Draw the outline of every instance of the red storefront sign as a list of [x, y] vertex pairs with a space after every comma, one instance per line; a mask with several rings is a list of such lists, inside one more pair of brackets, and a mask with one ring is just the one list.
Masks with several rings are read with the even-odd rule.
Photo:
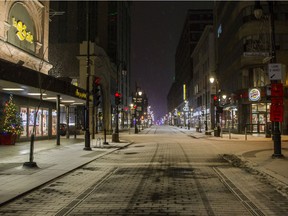
[[275, 105], [283, 105], [283, 97], [271, 97], [271, 103]]
[[281, 83], [272, 83], [271, 86], [271, 97], [283, 97], [284, 93], [283, 92], [283, 84]]
[[270, 120], [273, 122], [283, 122], [283, 105], [281, 105], [271, 104], [270, 111]]

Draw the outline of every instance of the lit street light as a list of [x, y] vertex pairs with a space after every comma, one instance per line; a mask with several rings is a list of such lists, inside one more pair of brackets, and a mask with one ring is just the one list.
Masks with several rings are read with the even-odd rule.
[[142, 95], [142, 91], [138, 91], [138, 89], [136, 86], [136, 96], [135, 103], [136, 107], [135, 110], [135, 134], [139, 133], [138, 132], [137, 124], [138, 122], [138, 115], [137, 117], [138, 112], [137, 110], [139, 105], [138, 100], [139, 97], [140, 99]]
[[220, 137], [221, 127], [220, 129], [220, 124], [219, 107], [219, 94], [218, 96], [219, 91], [219, 87], [218, 84], [219, 86], [218, 80], [213, 77], [210, 77], [209, 80], [212, 85], [215, 81], [216, 90], [215, 92], [216, 100], [214, 105], [216, 108], [216, 126], [214, 130], [214, 136], [216, 137]]

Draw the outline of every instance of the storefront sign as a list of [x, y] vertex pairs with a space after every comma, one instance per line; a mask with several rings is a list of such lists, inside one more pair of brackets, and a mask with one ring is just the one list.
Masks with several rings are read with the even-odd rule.
[[76, 89], [75, 93], [75, 97], [76, 96], [80, 98], [86, 99], [86, 93], [82, 93], [78, 91], [80, 90]]
[[273, 122], [283, 122], [283, 105], [279, 105], [271, 104], [270, 111], [270, 120]]
[[251, 88], [253, 89], [249, 89], [249, 101], [254, 101], [252, 102], [259, 101], [261, 100], [261, 93], [259, 89], [257, 88]]
[[27, 41], [31, 43], [33, 43], [33, 36], [31, 32], [27, 30], [27, 26], [21, 21], [20, 20], [16, 21], [15, 17], [12, 17], [12, 23], [13, 25], [17, 30], [16, 34], [19, 40], [22, 41], [26, 40]]
[[274, 97], [283, 97], [284, 94], [283, 89], [283, 84], [281, 83], [272, 83], [271, 86], [271, 96]]

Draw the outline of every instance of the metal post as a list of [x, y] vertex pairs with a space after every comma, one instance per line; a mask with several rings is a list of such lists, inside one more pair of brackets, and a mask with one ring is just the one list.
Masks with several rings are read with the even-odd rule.
[[95, 102], [93, 97], [93, 101], [92, 114], [92, 139], [95, 139], [95, 108], [94, 104]]
[[90, 36], [90, 17], [89, 6], [89, 2], [88, 0], [86, 4], [87, 16], [86, 28], [87, 36], [87, 65], [86, 84], [86, 98], [85, 117], [85, 146], [83, 150], [92, 150], [90, 146], [90, 140], [89, 121], [89, 101], [90, 91], [89, 87], [90, 83], [89, 81], [90, 75]]
[[[272, 60], [271, 58], [271, 63], [276, 63], [277, 61], [276, 56], [275, 37], [275, 28], [274, 9], [274, 1], [268, 1], [270, 15], [271, 39], [271, 54]], [[274, 154], [271, 156], [274, 158], [279, 158], [283, 157], [282, 153], [281, 152], [281, 135], [279, 122], [274, 122], [273, 138], [274, 144]], [[277, 81], [271, 81], [271, 83], [276, 82], [277, 84]]]
[[77, 136], [77, 124], [78, 126], [77, 121], [77, 108], [75, 108], [74, 111], [75, 124], [74, 137], [76, 140]]
[[57, 119], [56, 130], [56, 134], [57, 138], [56, 141], [56, 145], [60, 145], [60, 95], [57, 95], [56, 107], [57, 111]]
[[208, 87], [207, 82], [208, 81], [206, 77], [205, 78], [205, 134], [207, 134], [208, 130], [208, 125], [207, 121], [208, 121], [207, 116], [207, 112], [208, 108], [207, 110], [208, 103], [207, 94], [207, 85]]
[[108, 144], [108, 142], [106, 140], [106, 127], [104, 130], [104, 140], [103, 144]]
[[245, 126], [245, 141], [247, 141], [247, 128]]
[[69, 105], [68, 105], [64, 108], [66, 108], [66, 138], [69, 139], [70, 138], [69, 129]]
[[[112, 134], [112, 142], [120, 142], [119, 137], [119, 113], [118, 108], [119, 110], [118, 104], [116, 104], [116, 115], [115, 119], [116, 117], [115, 121], [116, 125], [115, 129], [115, 133]], [[118, 63], [116, 71], [117, 79], [117, 93], [119, 89], [119, 69], [120, 65]]]

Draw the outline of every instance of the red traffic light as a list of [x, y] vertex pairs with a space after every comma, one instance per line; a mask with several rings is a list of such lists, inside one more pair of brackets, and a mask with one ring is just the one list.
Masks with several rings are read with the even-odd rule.
[[214, 101], [217, 101], [218, 97], [215, 95], [213, 98]]
[[121, 97], [121, 94], [119, 92], [115, 92], [114, 96], [115, 94], [115, 97]]
[[94, 82], [96, 85], [99, 85], [101, 80], [100, 77], [95, 77]]

